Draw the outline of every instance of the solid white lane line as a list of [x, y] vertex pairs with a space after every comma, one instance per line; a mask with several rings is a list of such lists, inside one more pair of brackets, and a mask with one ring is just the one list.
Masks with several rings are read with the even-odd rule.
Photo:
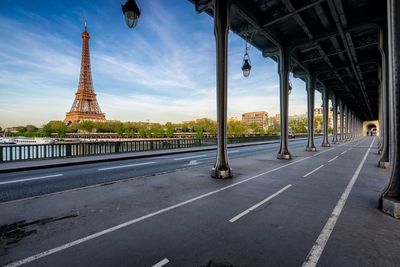
[[184, 160], [196, 158], [204, 157], [208, 156], [206, 154], [202, 154], [202, 155], [191, 156], [179, 158], [174, 158], [173, 160], [177, 161], [182, 160]]
[[346, 151], [344, 151], [340, 154], [342, 155], [348, 152]]
[[155, 162], [145, 162], [143, 163], [132, 164], [126, 165], [122, 165], [110, 167], [100, 168], [99, 167], [98, 171], [102, 171], [116, 169], [126, 168], [140, 166], [155, 164], [157, 163]]
[[252, 211], [265, 203], [278, 195], [292, 186], [291, 184], [290, 184], [286, 186], [273, 194], [260, 202], [256, 204], [248, 209], [237, 215], [231, 219], [229, 221], [233, 223], [242, 217], [246, 215]]
[[319, 259], [322, 254], [326, 244], [328, 241], [338, 219], [344, 207], [352, 189], [358, 177], [365, 162], [374, 142], [375, 136], [354, 174], [348, 184], [345, 190], [341, 196], [323, 229], [313, 246], [306, 259], [302, 266], [305, 267], [313, 267], [317, 265]]
[[[332, 150], [338, 147], [345, 146], [343, 145], [348, 145], [353, 142], [354, 142], [358, 140], [354, 140], [348, 143], [344, 143], [339, 145], [323, 151], [317, 153], [313, 155], [314, 157], [324, 153]], [[364, 139], [361, 141], [359, 142], [363, 142], [366, 140]]]
[[18, 261], [13, 262], [3, 267], [14, 267], [22, 265], [31, 262], [58, 252], [66, 249], [80, 244], [104, 235], [126, 227], [136, 223], [155, 216], [177, 208], [220, 192], [236, 186], [249, 181], [260, 177], [264, 175], [281, 169], [292, 165], [310, 158], [313, 156], [310, 156], [300, 159], [270, 170], [248, 178], [243, 180], [221, 188], [204, 194], [168, 207], [126, 222], [104, 230], [87, 236], [82, 238], [59, 246], [49, 250], [42, 252]]
[[51, 175], [38, 177], [28, 178], [15, 180], [0, 182], [0, 185], [16, 183], [24, 182], [29, 181], [45, 179], [50, 178], [56, 177], [60, 177], [64, 175], [62, 174], [54, 174], [56, 175]]
[[151, 267], [161, 267], [169, 263], [169, 260], [166, 258], [156, 264]]
[[331, 162], [337, 159], [339, 156], [335, 156], [335, 157], [329, 160], [328, 162]]
[[323, 167], [325, 166], [323, 165], [320, 166], [308, 173], [303, 176], [304, 179], [306, 177], [317, 171]]

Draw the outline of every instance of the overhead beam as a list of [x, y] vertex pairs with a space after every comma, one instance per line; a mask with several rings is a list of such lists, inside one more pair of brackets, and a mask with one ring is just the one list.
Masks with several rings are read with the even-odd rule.
[[[355, 50], [362, 49], [373, 46], [378, 46], [378, 42], [374, 42], [366, 45], [355, 47], [354, 48]], [[324, 55], [327, 56], [329, 56], [328, 57], [337, 55], [341, 55], [347, 51], [343, 50], [340, 50], [332, 53], [326, 54]], [[321, 57], [309, 58], [311, 59], [302, 60], [303, 63], [311, 62], [314, 61], [319, 60], [324, 58], [324, 56], [319, 56]], [[312, 48], [317, 49], [317, 47], [315, 46]]]
[[324, 2], [327, 0], [318, 0], [318, 1], [311, 3], [305, 6], [291, 12], [281, 17], [277, 18], [262, 25], [263, 28], [266, 28], [283, 20], [285, 20], [301, 12], [311, 8]]
[[205, 11], [206, 10], [211, 9], [213, 6], [213, 0], [199, 0], [195, 2], [195, 6], [196, 12], [200, 13]]
[[332, 0], [327, 0], [328, 5], [331, 12], [332, 17], [335, 22], [336, 27], [340, 35], [343, 45], [344, 45], [348, 55], [349, 59], [357, 80], [359, 84], [359, 87], [363, 95], [364, 99], [367, 104], [371, 119], [373, 118], [373, 114], [372, 111], [366, 91], [365, 87], [362, 82], [362, 78], [356, 67], [356, 63], [353, 57], [354, 57], [353, 52], [352, 54], [351, 48], [348, 42], [348, 40], [346, 40], [346, 36], [350, 34], [351, 33], [344, 33], [343, 26], [339, 21], [339, 17], [337, 13], [336, 8], [333, 3]]

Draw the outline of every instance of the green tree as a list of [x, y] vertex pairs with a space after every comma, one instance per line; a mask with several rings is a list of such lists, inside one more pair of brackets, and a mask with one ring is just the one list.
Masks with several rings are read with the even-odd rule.
[[165, 126], [166, 128], [166, 136], [170, 138], [173, 137], [174, 130], [174, 126], [171, 122], [167, 122]]
[[27, 128], [23, 126], [17, 126], [16, 129], [18, 133], [22, 134], [26, 132], [27, 132]]
[[146, 133], [145, 129], [141, 128], [139, 130], [139, 135], [141, 138], [145, 138], [146, 137]]
[[124, 124], [121, 122], [115, 122], [114, 125], [114, 132], [120, 135], [122, 135], [124, 132]]
[[26, 128], [27, 132], [37, 132], [38, 130], [38, 128], [36, 126], [32, 125], [28, 125], [24, 128]]
[[91, 121], [83, 121], [78, 124], [78, 130], [80, 130], [86, 132], [93, 132], [93, 131], [95, 128], [95, 123]]
[[322, 116], [316, 116], [314, 119], [314, 131], [317, 133], [321, 133], [322, 131], [322, 124], [323, 120]]
[[201, 127], [196, 126], [194, 130], [195, 130], [195, 135], [197, 139], [202, 139], [203, 137], [203, 128]]
[[249, 129], [249, 125], [241, 121], [233, 120], [229, 120], [228, 123], [228, 135], [231, 136], [241, 136], [245, 135], [248, 131]]
[[67, 130], [67, 127], [65, 123], [61, 121], [51, 121], [44, 125], [43, 128], [43, 132], [46, 136], [50, 136], [53, 133], [57, 133], [60, 138], [64, 138]]

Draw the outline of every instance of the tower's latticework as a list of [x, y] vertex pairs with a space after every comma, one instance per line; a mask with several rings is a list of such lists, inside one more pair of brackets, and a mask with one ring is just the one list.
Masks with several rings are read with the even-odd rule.
[[68, 124], [76, 122], [87, 121], [106, 121], [104, 112], [102, 113], [99, 105], [96, 98], [96, 95], [93, 88], [91, 70], [90, 63], [89, 40], [90, 37], [85, 22], [85, 29], [82, 35], [82, 51], [81, 66], [79, 84], [77, 91], [75, 94], [75, 99], [72, 106], [70, 110], [66, 115], [64, 122]]

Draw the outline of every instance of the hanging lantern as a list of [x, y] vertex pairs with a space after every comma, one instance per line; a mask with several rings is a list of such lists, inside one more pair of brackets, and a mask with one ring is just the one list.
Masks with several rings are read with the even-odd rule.
[[122, 4], [122, 9], [125, 19], [125, 21], [127, 25], [129, 28], [133, 28], [136, 26], [141, 13], [139, 8], [137, 5], [135, 0], [127, 0], [125, 4], [123, 6]]
[[248, 77], [250, 74], [251, 68], [251, 64], [249, 56], [246, 50], [245, 56], [244, 54], [242, 69], [244, 78], [245, 77]]

